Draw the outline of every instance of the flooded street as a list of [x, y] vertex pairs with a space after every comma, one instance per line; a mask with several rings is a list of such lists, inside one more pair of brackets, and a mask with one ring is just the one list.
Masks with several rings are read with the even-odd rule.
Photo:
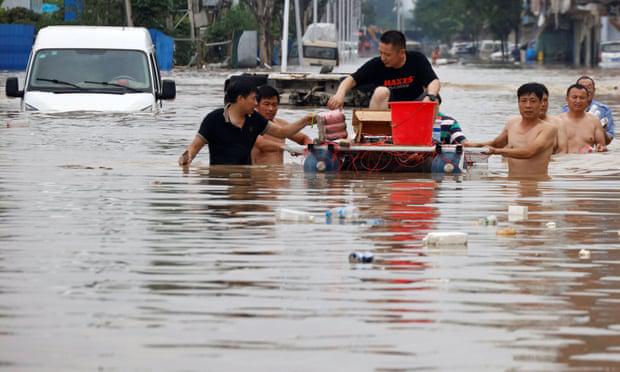
[[[179, 70], [172, 74], [177, 84], [177, 100], [163, 103], [162, 112], [120, 115], [83, 113], [49, 114], [19, 112], [19, 101], [0, 96], [0, 368], [12, 371], [127, 371], [140, 370], [191, 371], [217, 370], [288, 371], [353, 371], [614, 370], [620, 367], [620, 147], [614, 140], [608, 153], [556, 157], [550, 165], [550, 179], [510, 179], [502, 159], [494, 156], [462, 177], [387, 173], [304, 174], [301, 158], [288, 155], [283, 167], [209, 167], [206, 147], [186, 173], [176, 164], [178, 156], [193, 137], [204, 115], [222, 104], [225, 74]], [[500, 132], [507, 118], [517, 114], [516, 88], [524, 82], [539, 81], [550, 89], [550, 114], [558, 114], [567, 88], [579, 75], [590, 74], [597, 80], [597, 99], [610, 105], [620, 123], [620, 71], [527, 68], [523, 69], [485, 69], [451, 64], [436, 69], [442, 81], [443, 112], [458, 119], [469, 139], [486, 141]], [[432, 231], [459, 231], [469, 233], [468, 246], [425, 249], [421, 239]], [[322, 217], [327, 209], [348, 204], [361, 208], [362, 223], [326, 224]], [[316, 224], [276, 222], [274, 210], [284, 207], [316, 214]], [[530, 212], [526, 221], [508, 221], [509, 205], [527, 206]], [[349, 264], [350, 252], [373, 252], [375, 263]], [[281, 107], [280, 116], [289, 120], [301, 117], [307, 108]], [[496, 214], [500, 226], [479, 226], [477, 219]], [[517, 236], [497, 236], [497, 229], [514, 227]], [[0, 87], [14, 73], [0, 73]], [[305, 132], [315, 138], [316, 128]]]

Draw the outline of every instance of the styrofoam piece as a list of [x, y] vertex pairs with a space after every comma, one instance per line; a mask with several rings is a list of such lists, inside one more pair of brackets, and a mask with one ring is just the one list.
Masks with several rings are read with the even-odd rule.
[[555, 222], [551, 221], [546, 224], [546, 227], [549, 229], [556, 229], [557, 226]]
[[520, 221], [524, 221], [528, 219], [528, 207], [526, 206], [511, 205], [508, 209], [508, 218], [510, 222]]
[[302, 222], [313, 223], [315, 220], [315, 216], [307, 212], [290, 209], [284, 208], [280, 208], [276, 210], [276, 219], [280, 221], [287, 221]]
[[427, 246], [452, 245], [466, 245], [468, 241], [468, 234], [463, 232], [431, 232], [423, 239], [423, 243]]

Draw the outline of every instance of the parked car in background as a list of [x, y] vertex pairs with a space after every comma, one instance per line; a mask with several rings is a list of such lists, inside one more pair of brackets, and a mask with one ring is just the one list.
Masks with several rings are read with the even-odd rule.
[[406, 43], [406, 50], [409, 51], [413, 51], [422, 52], [422, 46], [420, 42], [411, 40], [407, 40]]
[[514, 62], [515, 60], [512, 52], [515, 48], [515, 44], [513, 43], [508, 43], [505, 48], [505, 49], [502, 54], [501, 45], [501, 43], [498, 51], [491, 53], [490, 58], [493, 61], [503, 61]]
[[18, 77], [9, 77], [6, 82], [6, 95], [10, 97], [22, 97], [22, 110], [33, 111], [92, 111], [133, 112], [154, 110], [160, 100], [176, 98], [176, 87], [173, 80], [162, 80], [155, 56], [155, 51], [149, 32], [144, 28], [75, 26], [50, 26], [40, 30], [34, 43], [27, 67], [24, 89], [19, 91]]
[[600, 57], [600, 61], [599, 66], [603, 68], [620, 68], [620, 41], [608, 41], [600, 43], [600, 51], [601, 49]]
[[473, 42], [454, 42], [451, 47], [449, 51], [450, 54], [457, 57], [463, 55], [471, 55], [475, 54], [475, 47]]
[[483, 40], [479, 47], [478, 53], [478, 57], [483, 60], [490, 60], [492, 54], [498, 51], [501, 51], [501, 41], [495, 40]]

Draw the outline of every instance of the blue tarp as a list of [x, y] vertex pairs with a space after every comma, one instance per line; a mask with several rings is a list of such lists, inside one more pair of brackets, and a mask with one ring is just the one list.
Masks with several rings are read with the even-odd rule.
[[0, 24], [0, 70], [25, 70], [34, 40], [35, 29], [34, 25], [16, 24]]
[[58, 5], [49, 3], [43, 3], [42, 7], [41, 9], [42, 13], [53, 13], [59, 10], [60, 9]]
[[173, 38], [160, 31], [156, 29], [148, 29], [156, 49], [156, 57], [160, 70], [168, 71], [173, 69], [173, 60], [174, 50], [175, 46]]
[[82, 13], [83, 9], [83, 4], [82, 0], [64, 0], [65, 13], [64, 18], [65, 21], [72, 21], [76, 20], [78, 16]]

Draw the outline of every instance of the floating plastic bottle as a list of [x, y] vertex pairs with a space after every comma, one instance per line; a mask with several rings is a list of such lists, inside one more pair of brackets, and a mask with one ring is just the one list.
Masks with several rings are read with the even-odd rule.
[[285, 221], [304, 222], [313, 223], [315, 220], [315, 216], [307, 212], [290, 209], [284, 208], [280, 208], [276, 210], [276, 219], [280, 221]]
[[468, 237], [467, 233], [461, 232], [433, 232], [428, 234], [423, 240], [423, 243], [427, 246], [454, 245], [466, 245], [468, 241]]
[[484, 218], [479, 219], [479, 224], [482, 225], [497, 225], [498, 221], [496, 216], [495, 215], [491, 215]]
[[433, 126], [432, 138], [434, 143], [441, 143], [441, 123], [440, 121], [436, 121]]
[[355, 220], [359, 219], [360, 215], [359, 210], [356, 206], [345, 206], [343, 207], [338, 207], [330, 209], [325, 212], [326, 219], [329, 221], [333, 219], [348, 220]]
[[349, 262], [352, 263], [372, 263], [374, 260], [374, 255], [370, 252], [351, 252], [349, 256]]

